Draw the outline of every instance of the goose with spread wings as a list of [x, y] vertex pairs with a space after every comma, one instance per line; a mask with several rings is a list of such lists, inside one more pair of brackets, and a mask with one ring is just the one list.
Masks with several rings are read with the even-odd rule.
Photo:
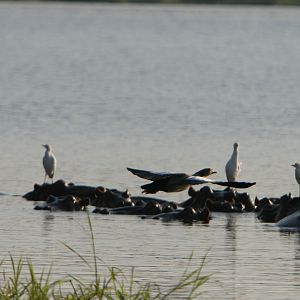
[[155, 172], [130, 168], [126, 169], [138, 177], [152, 181], [152, 183], [147, 184], [140, 186], [143, 190], [142, 193], [151, 194], [157, 193], [159, 191], [163, 191], [168, 193], [175, 192], [179, 192], [184, 190], [188, 188], [192, 185], [203, 184], [209, 184], [209, 183], [218, 185], [223, 186], [237, 188], [248, 188], [257, 183], [253, 182], [228, 182], [213, 180], [206, 178], [208, 176], [212, 174], [217, 173], [210, 168], [203, 169], [191, 175], [184, 173]]

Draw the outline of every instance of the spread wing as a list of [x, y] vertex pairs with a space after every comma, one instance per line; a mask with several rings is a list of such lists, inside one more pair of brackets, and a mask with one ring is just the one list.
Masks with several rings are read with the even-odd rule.
[[256, 184], [255, 182], [228, 182], [212, 180], [210, 179], [198, 176], [189, 176], [182, 181], [182, 183], [187, 184], [193, 185], [209, 183], [218, 185], [223, 186], [231, 187], [236, 188], [247, 188], [252, 186]]
[[179, 176], [186, 175], [183, 173], [177, 173], [159, 172], [155, 172], [144, 170], [135, 169], [131, 168], [128, 168], [126, 169], [135, 175], [144, 179], [155, 181], [163, 179], [167, 179]]

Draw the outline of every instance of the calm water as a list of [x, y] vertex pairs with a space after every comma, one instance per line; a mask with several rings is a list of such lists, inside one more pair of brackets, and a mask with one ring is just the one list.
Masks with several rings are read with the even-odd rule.
[[[139, 187], [144, 181], [126, 172], [126, 166], [155, 170], [194, 172], [208, 166], [219, 171], [215, 178], [224, 179], [224, 166], [232, 151], [232, 144], [237, 140], [240, 144], [242, 166], [241, 179], [257, 181], [257, 185], [249, 190], [250, 196], [279, 196], [286, 193], [299, 194], [291, 164], [300, 160], [300, 84], [300, 8], [254, 7], [182, 6], [88, 5], [0, 3], [0, 106], [1, 192], [11, 195], [24, 193], [30, 190], [35, 182], [42, 183], [44, 175], [41, 160], [44, 151], [40, 144], [52, 143], [58, 162], [57, 177], [77, 183], [128, 189], [135, 195], [140, 195]], [[148, 281], [158, 281], [166, 287], [177, 280], [188, 263], [187, 259], [193, 250], [193, 262], [198, 266], [207, 253], [203, 274], [214, 274], [203, 288], [202, 299], [298, 299], [300, 291], [300, 235], [296, 232], [281, 232], [272, 225], [259, 223], [253, 214], [234, 215], [216, 214], [209, 225], [186, 226], [179, 223], [167, 223], [130, 216], [91, 216], [97, 241], [97, 253], [108, 266], [119, 266], [127, 270], [133, 265], [138, 279]], [[60, 243], [65, 242], [86, 257], [91, 256], [90, 242], [83, 228], [87, 227], [86, 213], [42, 212], [33, 210], [33, 204], [21, 198], [4, 195], [0, 197], [0, 256], [8, 273], [9, 255], [30, 257], [37, 269], [53, 264], [53, 275], [59, 278], [69, 273], [89, 279], [90, 271]], [[158, 196], [177, 201], [186, 200], [187, 192], [172, 195], [158, 194]]]

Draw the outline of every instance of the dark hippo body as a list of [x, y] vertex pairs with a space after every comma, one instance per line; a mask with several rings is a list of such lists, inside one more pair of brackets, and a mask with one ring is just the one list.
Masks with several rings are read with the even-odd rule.
[[91, 200], [91, 205], [93, 206], [107, 208], [112, 208], [128, 206], [133, 206], [134, 204], [131, 199], [131, 197], [130, 193], [126, 190], [125, 192], [119, 191], [115, 189], [109, 189], [101, 187], [98, 187], [95, 191], [95, 192]]
[[117, 214], [138, 215], [155, 215], [159, 214], [163, 212], [168, 212], [173, 211], [176, 209], [176, 205], [173, 205], [167, 202], [167, 201], [163, 203], [158, 203], [157, 201], [153, 200], [147, 201], [145, 202], [141, 200], [140, 200], [133, 205], [135, 206], [129, 206], [113, 208], [109, 209], [105, 208], [106, 209], [96, 208], [93, 212], [95, 213], [108, 214]]
[[162, 213], [154, 216], [153, 219], [159, 219], [165, 222], [177, 220], [182, 221], [186, 223], [190, 223], [200, 221], [206, 224], [209, 223], [210, 219], [210, 212], [208, 208], [206, 207], [201, 210], [192, 208], [193, 207], [186, 207], [186, 208], [179, 210], [178, 210], [171, 212]]
[[191, 207], [199, 209], [206, 207], [211, 211], [218, 212], [250, 212], [255, 210], [255, 206], [254, 206], [248, 193], [236, 193], [229, 189], [220, 191], [213, 191], [210, 187], [206, 186], [197, 191], [196, 191], [191, 187], [188, 192], [190, 197], [189, 199], [179, 204], [179, 206], [184, 207]]
[[297, 227], [299, 231], [300, 227], [300, 210], [297, 210], [291, 214], [286, 216], [276, 223], [276, 225], [282, 228], [284, 228], [289, 227], [289, 228], [293, 227], [293, 228]]
[[86, 198], [83, 200], [72, 195], [57, 197], [51, 195], [48, 198], [45, 205], [37, 206], [36, 205], [34, 209], [39, 210], [52, 210], [73, 211], [82, 211], [86, 209], [86, 208], [89, 204], [89, 200], [90, 199]]
[[71, 183], [67, 184], [64, 180], [59, 180], [52, 184], [46, 183], [42, 185], [36, 184], [35, 183], [33, 191], [26, 193], [23, 197], [28, 200], [39, 201], [46, 201], [49, 196], [52, 195], [57, 197], [62, 196], [72, 195], [81, 198], [92, 197], [95, 192], [96, 188], [97, 187], [79, 185], [75, 185]]
[[135, 204], [142, 203], [146, 203], [144, 204], [151, 202], [151, 201], [155, 201], [163, 206], [172, 205], [176, 205], [176, 203], [171, 201], [169, 201], [162, 199], [154, 197], [138, 196], [132, 196], [131, 199]]
[[257, 208], [256, 209], [258, 219], [263, 222], [269, 222], [274, 223], [278, 222], [284, 218], [300, 210], [300, 198], [298, 197], [292, 198], [290, 194], [288, 195], [284, 195], [279, 198], [264, 198], [260, 200], [256, 199], [255, 203]]
[[69, 195], [82, 199], [89, 199], [90, 204], [94, 206], [105, 207], [117, 207], [129, 205], [132, 205], [129, 192], [127, 191], [123, 192], [115, 189], [110, 189], [102, 187], [101, 186], [97, 187], [81, 185], [75, 185], [71, 183], [67, 184], [64, 180], [59, 180], [52, 184], [45, 184], [41, 185], [35, 184], [34, 186], [34, 190], [25, 194], [23, 197], [28, 200], [39, 201], [46, 201], [50, 196], [61, 197]]

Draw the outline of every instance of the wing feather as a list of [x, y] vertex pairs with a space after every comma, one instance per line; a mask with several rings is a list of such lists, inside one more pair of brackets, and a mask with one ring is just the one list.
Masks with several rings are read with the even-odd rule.
[[194, 185], [208, 183], [224, 186], [236, 188], [247, 188], [252, 186], [256, 184], [255, 182], [232, 182], [220, 181], [212, 180], [207, 178], [196, 176], [190, 176], [186, 178], [181, 182], [187, 184]]
[[127, 170], [134, 174], [135, 175], [141, 178], [149, 180], [154, 181], [162, 179], [166, 179], [178, 176], [178, 175], [182, 175], [184, 173], [176, 173], [160, 172], [156, 172], [144, 170], [136, 169], [131, 168], [127, 167]]

